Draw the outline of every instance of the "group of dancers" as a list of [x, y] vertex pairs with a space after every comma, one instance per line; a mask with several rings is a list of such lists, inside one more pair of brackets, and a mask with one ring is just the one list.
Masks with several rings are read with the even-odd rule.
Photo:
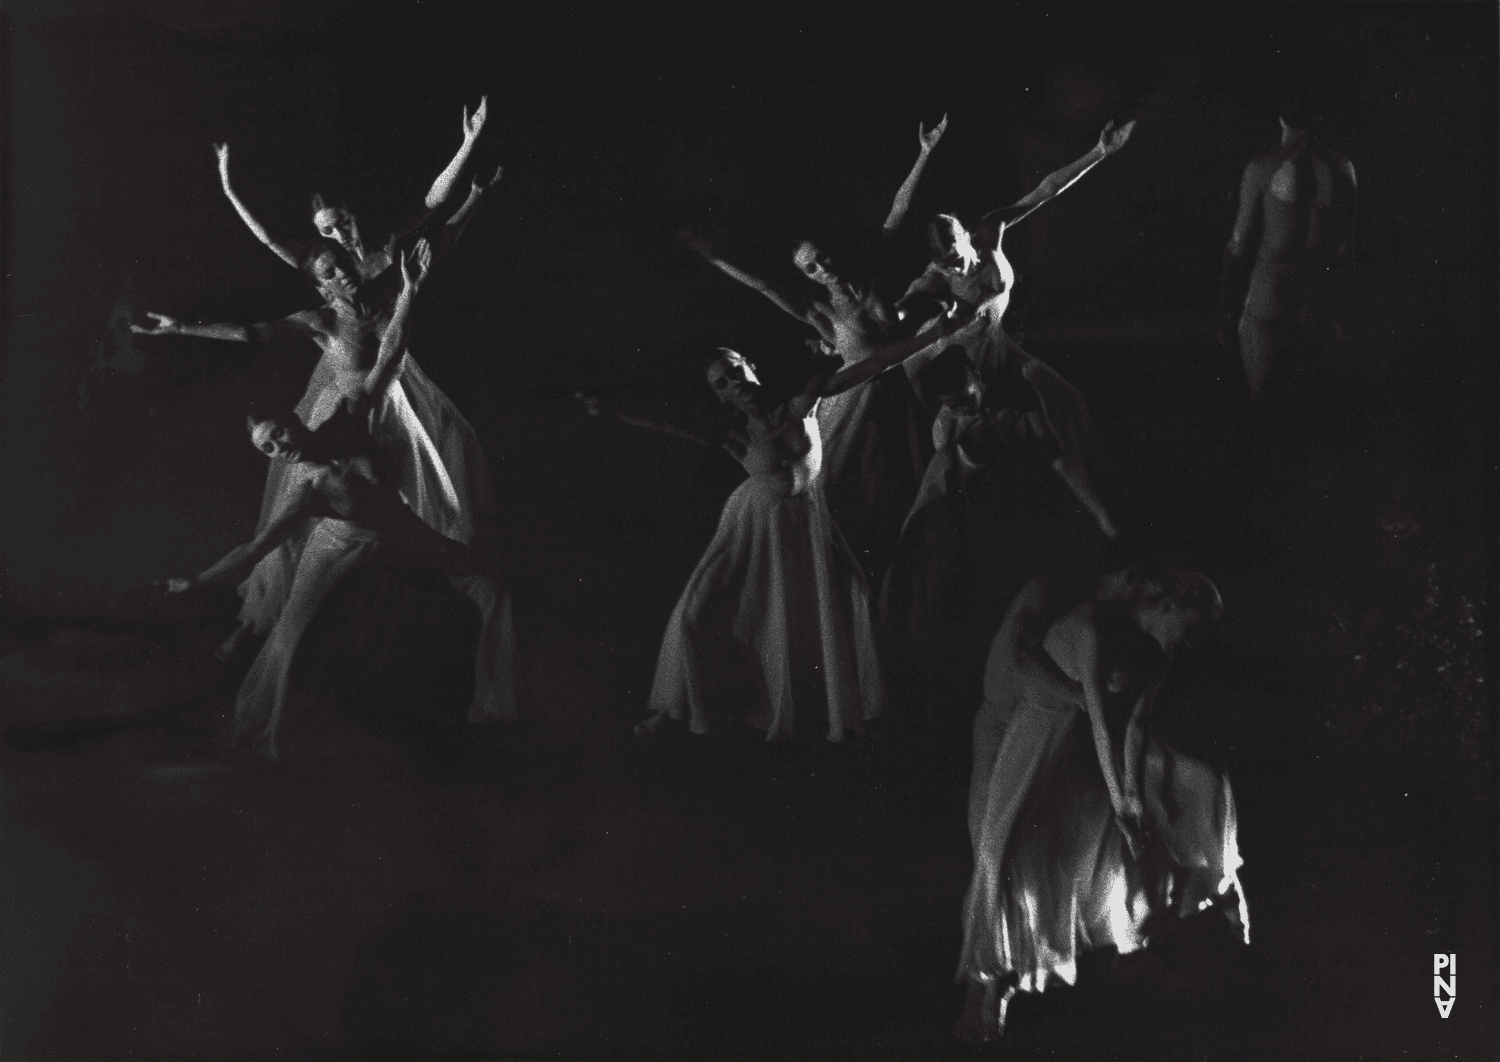
[[[926, 260], [903, 261], [902, 231], [918, 182], [948, 124], [919, 128], [919, 155], [882, 226], [844, 258], [803, 239], [784, 281], [769, 281], [734, 263], [696, 230], [683, 237], [707, 261], [807, 326], [817, 354], [794, 394], [776, 394], [745, 355], [725, 347], [711, 354], [705, 379], [730, 416], [714, 439], [629, 414], [580, 391], [586, 410], [725, 449], [746, 471], [666, 625], [640, 736], [683, 722], [695, 733], [749, 722], [771, 739], [846, 738], [886, 712], [891, 675], [916, 672], [955, 626], [987, 624], [982, 703], [974, 719], [969, 825], [974, 860], [959, 977], [969, 988], [959, 1035], [981, 1041], [1000, 1033], [1012, 994], [1075, 981], [1080, 949], [1138, 949], [1161, 918], [1219, 908], [1248, 940], [1233, 801], [1227, 777], [1155, 740], [1150, 710], [1174, 650], [1221, 615], [1219, 590], [1201, 573], [1134, 566], [1108, 572], [1091, 566], [1119, 533], [1084, 399], [1054, 368], [1017, 345], [1002, 325], [1016, 275], [1003, 250], [1005, 232], [1127, 144], [1136, 123], [1106, 126], [1093, 149], [971, 227], [944, 213], [926, 225]], [[271, 238], [230, 185], [228, 146], [217, 147], [225, 195], [261, 242], [312, 280], [324, 305], [265, 325], [186, 324], [158, 313], [138, 332], [258, 343], [289, 334], [312, 338], [323, 354], [295, 411], [259, 411], [247, 420], [252, 442], [272, 459], [256, 537], [193, 578], [170, 581], [171, 592], [242, 579], [239, 625], [220, 654], [255, 658], [237, 696], [230, 743], [274, 754], [295, 647], [327, 592], [350, 571], [377, 558], [440, 571], [482, 610], [471, 720], [509, 720], [517, 717], [510, 597], [496, 574], [495, 497], [474, 431], [407, 351], [410, 311], [432, 264], [459, 236], [498, 175], [472, 175], [471, 155], [488, 113], [485, 102], [463, 119], [463, 143], [411, 222], [371, 250], [348, 210], [313, 199], [318, 237], [298, 246]], [[1248, 222], [1236, 228], [1235, 260], [1260, 233]]]

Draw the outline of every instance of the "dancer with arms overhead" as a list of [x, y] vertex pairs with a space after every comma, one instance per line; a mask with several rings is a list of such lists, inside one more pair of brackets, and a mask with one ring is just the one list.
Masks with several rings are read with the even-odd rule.
[[238, 546], [196, 577], [170, 580], [168, 590], [182, 593], [197, 586], [234, 583], [263, 558], [295, 536], [305, 537], [285, 602], [237, 695], [232, 736], [235, 744], [274, 757], [291, 668], [300, 640], [328, 592], [351, 571], [380, 557], [386, 563], [433, 568], [447, 575], [481, 607], [482, 625], [475, 667], [475, 690], [468, 717], [475, 721], [516, 717], [509, 607], [483, 557], [469, 547], [432, 529], [406, 503], [395, 486], [394, 463], [370, 431], [402, 360], [412, 301], [431, 263], [429, 246], [421, 241], [399, 261], [403, 286], [382, 337], [375, 365], [348, 390], [336, 408], [315, 431], [292, 413], [247, 420], [253, 444], [274, 461], [286, 465], [288, 487], [278, 508], [252, 541]]

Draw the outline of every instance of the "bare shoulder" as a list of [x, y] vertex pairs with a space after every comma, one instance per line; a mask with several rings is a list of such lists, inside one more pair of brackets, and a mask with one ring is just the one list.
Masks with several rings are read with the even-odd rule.
[[1278, 168], [1285, 160], [1285, 155], [1280, 151], [1264, 153], [1250, 160], [1243, 169], [1242, 182], [1247, 188], [1263, 189], [1267, 185]]
[[336, 313], [330, 308], [325, 306], [315, 309], [300, 311], [285, 318], [284, 323], [294, 330], [315, 336], [332, 334], [336, 324]]

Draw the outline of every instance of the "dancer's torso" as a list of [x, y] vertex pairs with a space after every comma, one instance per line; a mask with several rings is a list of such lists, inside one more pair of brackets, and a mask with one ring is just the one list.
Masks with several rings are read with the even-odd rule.
[[1341, 171], [1342, 159], [1309, 146], [1277, 153], [1260, 164], [1273, 168], [1261, 195], [1262, 227], [1245, 305], [1247, 311], [1266, 320], [1295, 319], [1318, 300], [1337, 249], [1347, 238], [1340, 220], [1348, 191], [1346, 177]]
[[821, 437], [814, 412], [804, 417], [787, 404], [764, 416], [748, 417], [736, 435], [744, 450], [740, 462], [750, 476], [779, 483], [788, 495], [802, 493], [816, 480], [821, 471], [822, 457]]

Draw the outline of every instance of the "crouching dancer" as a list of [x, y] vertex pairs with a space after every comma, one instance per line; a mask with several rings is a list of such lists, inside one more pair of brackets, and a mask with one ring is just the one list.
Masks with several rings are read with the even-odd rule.
[[308, 534], [285, 603], [236, 698], [231, 744], [274, 757], [290, 671], [298, 644], [324, 598], [348, 573], [372, 561], [437, 570], [479, 606], [482, 618], [470, 720], [512, 720], [517, 712], [513, 674], [513, 634], [510, 608], [484, 556], [431, 528], [406, 505], [393, 481], [393, 461], [375, 443], [370, 430], [370, 412], [396, 376], [406, 344], [411, 303], [431, 263], [430, 247], [423, 239], [401, 261], [403, 286], [381, 341], [377, 362], [360, 387], [314, 432], [292, 413], [247, 420], [253, 444], [275, 461], [287, 462], [294, 485], [256, 539], [237, 547], [195, 578], [169, 580], [168, 592], [185, 592], [198, 585], [234, 585], [262, 558], [306, 527]]

